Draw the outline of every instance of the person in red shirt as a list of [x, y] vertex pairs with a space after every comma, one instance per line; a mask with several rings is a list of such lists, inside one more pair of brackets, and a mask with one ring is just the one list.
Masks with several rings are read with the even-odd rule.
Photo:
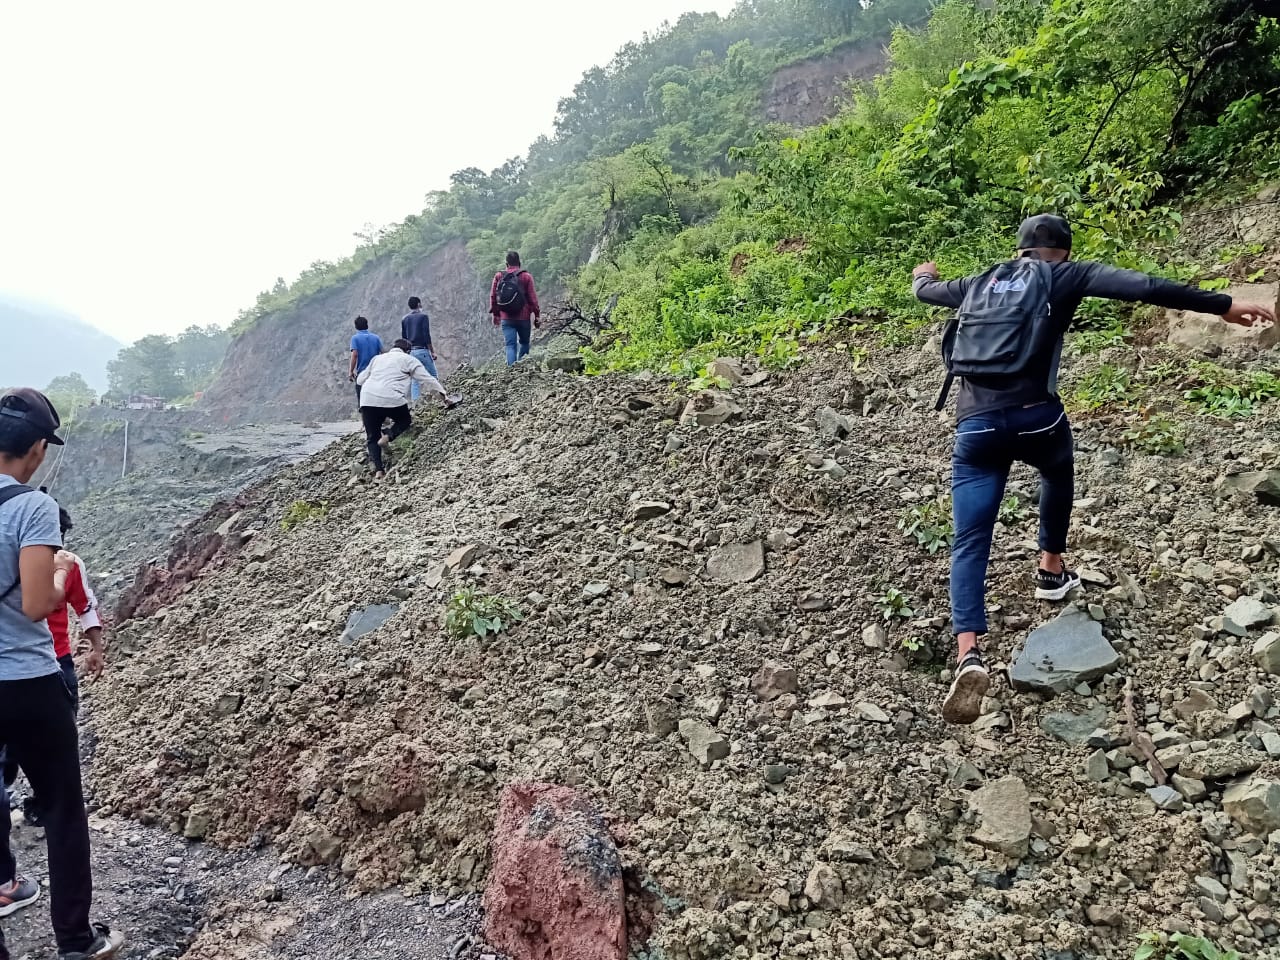
[[501, 327], [505, 344], [507, 366], [511, 365], [529, 353], [532, 326], [540, 326], [541, 311], [532, 277], [522, 268], [519, 252], [512, 251], [506, 255], [506, 268], [495, 275], [491, 288], [490, 309], [494, 325]]

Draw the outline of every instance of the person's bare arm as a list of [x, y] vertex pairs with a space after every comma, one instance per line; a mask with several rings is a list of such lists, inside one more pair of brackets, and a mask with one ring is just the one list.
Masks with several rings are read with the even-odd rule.
[[66, 583], [69, 572], [76, 562], [72, 554], [47, 546], [31, 546], [21, 549], [19, 557], [19, 564], [22, 592], [22, 609], [25, 616], [33, 622], [43, 621], [51, 614], [66, 604]]
[[349, 380], [354, 381], [358, 364], [358, 351], [352, 350], [350, 354], [349, 373]]
[[85, 630], [85, 635], [91, 645], [86, 660], [86, 669], [92, 677], [97, 678], [102, 674], [105, 664], [105, 645], [102, 627], [94, 627]]

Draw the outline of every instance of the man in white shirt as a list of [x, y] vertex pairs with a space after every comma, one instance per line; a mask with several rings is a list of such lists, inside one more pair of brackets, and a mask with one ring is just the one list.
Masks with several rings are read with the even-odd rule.
[[[385, 475], [382, 450], [411, 427], [412, 419], [408, 404], [411, 383], [420, 384], [426, 392], [438, 395], [446, 409], [453, 408], [444, 388], [420, 361], [410, 355], [414, 345], [407, 340], [399, 338], [388, 353], [375, 357], [356, 380], [362, 391], [360, 411], [367, 439], [369, 459], [375, 470], [374, 479], [382, 479]], [[392, 422], [392, 428], [384, 434], [383, 425], [389, 418]]]

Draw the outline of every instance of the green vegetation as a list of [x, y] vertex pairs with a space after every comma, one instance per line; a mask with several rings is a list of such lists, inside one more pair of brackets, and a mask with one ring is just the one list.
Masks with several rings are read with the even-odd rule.
[[902, 512], [897, 528], [913, 538], [932, 555], [950, 545], [954, 534], [951, 498], [947, 496], [912, 506]]
[[1145, 933], [1140, 936], [1141, 943], [1134, 955], [1134, 960], [1245, 960], [1237, 951], [1220, 948], [1205, 938], [1176, 933], [1168, 937], [1155, 933]]
[[505, 631], [523, 619], [523, 614], [512, 602], [500, 596], [481, 593], [471, 588], [462, 588], [451, 597], [446, 607], [445, 628], [450, 636], [458, 641], [474, 635], [482, 640]]
[[1275, 373], [1265, 370], [1232, 371], [1210, 363], [1194, 364], [1192, 374], [1197, 384], [1184, 392], [1184, 398], [1195, 408], [1202, 413], [1225, 418], [1239, 418], [1253, 415], [1258, 405], [1272, 399], [1280, 398], [1280, 380]]
[[[1029, 211], [1056, 210], [1076, 223], [1076, 254], [1191, 279], [1203, 272], [1174, 260], [1170, 245], [1182, 221], [1175, 207], [1185, 198], [1224, 193], [1280, 171], [1280, 24], [1252, 0], [943, 0], [743, 0], [731, 15], [693, 14], [621, 51], [609, 66], [590, 70], [558, 110], [555, 133], [493, 171], [464, 169], [417, 214], [386, 228], [366, 230], [351, 258], [313, 264], [291, 285], [281, 280], [240, 317], [238, 330], [349, 278], [376, 259], [415, 263], [450, 241], [465, 242], [479, 266], [496, 265], [504, 248], [516, 246], [545, 285], [563, 284], [586, 309], [619, 293], [611, 330], [586, 354], [589, 371], [655, 369], [693, 379], [717, 354], [753, 354], [767, 367], [794, 365], [811, 339], [837, 327], [893, 348], [917, 342], [937, 315], [910, 296], [909, 271], [920, 260], [935, 259], [947, 277], [973, 271], [1009, 253], [1016, 222]], [[766, 125], [760, 100], [778, 66], [845, 43], [877, 44], [890, 37], [888, 71], [859, 87], [838, 119], [800, 134]], [[1124, 342], [1130, 331], [1127, 307], [1085, 307], [1080, 348], [1092, 352]], [[1089, 406], [1126, 399], [1119, 379], [1110, 393], [1085, 390]]]
[[280, 522], [281, 530], [287, 533], [299, 525], [315, 520], [323, 519], [328, 514], [329, 506], [327, 501], [314, 501], [298, 500], [293, 502], [285, 512]]
[[130, 346], [123, 348], [108, 365], [109, 392], [107, 398], [122, 400], [134, 395], [158, 397], [169, 400], [192, 395], [202, 390], [211, 383], [221, 363], [230, 340], [230, 333], [217, 326], [200, 327], [192, 325], [176, 337], [153, 335], [143, 337]]
[[1108, 364], [1104, 364], [1083, 377], [1071, 397], [1071, 404], [1074, 408], [1089, 411], [1113, 404], [1122, 405], [1133, 401], [1136, 396], [1131, 374], [1128, 370]]
[[1024, 513], [1020, 498], [1012, 494], [1005, 497], [1001, 502], [998, 513], [998, 521], [1006, 526], [1012, 526], [1022, 521]]
[[1185, 429], [1181, 424], [1167, 416], [1161, 415], [1142, 420], [1130, 426], [1122, 435], [1123, 442], [1127, 445], [1149, 454], [1169, 457], [1182, 454], [1185, 450]]
[[911, 619], [915, 614], [910, 605], [909, 598], [900, 589], [890, 586], [876, 601], [884, 620], [889, 623], [895, 619]]
[[64, 422], [73, 420], [78, 411], [95, 403], [98, 395], [79, 373], [72, 373], [54, 378], [43, 391], [53, 404]]

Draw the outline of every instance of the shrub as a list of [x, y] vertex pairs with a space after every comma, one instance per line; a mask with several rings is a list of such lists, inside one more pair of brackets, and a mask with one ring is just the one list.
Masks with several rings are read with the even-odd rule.
[[457, 591], [448, 602], [446, 610], [445, 629], [450, 636], [458, 641], [474, 635], [483, 640], [503, 632], [523, 620], [523, 614], [512, 602], [500, 596], [482, 593], [470, 588], [464, 588]]
[[937, 499], [910, 507], [903, 512], [898, 523], [898, 529], [912, 537], [931, 554], [937, 553], [940, 549], [950, 546], [954, 532], [950, 497], [941, 497]]
[[296, 500], [286, 510], [280, 522], [281, 529], [286, 533], [299, 525], [310, 521], [323, 519], [328, 513], [329, 505], [327, 501], [318, 501]]
[[1134, 960], [1244, 960], [1238, 952], [1221, 948], [1205, 938], [1176, 933], [1167, 938], [1157, 933], [1145, 933], [1140, 936], [1141, 943], [1134, 955]]
[[909, 605], [908, 597], [896, 587], [889, 587], [881, 597], [876, 600], [884, 620], [890, 622], [895, 619], [911, 619], [915, 615], [914, 611]]
[[1125, 444], [1149, 454], [1164, 456], [1177, 456], [1185, 451], [1185, 430], [1181, 424], [1166, 416], [1158, 416], [1132, 425], [1122, 434], [1122, 439]]

